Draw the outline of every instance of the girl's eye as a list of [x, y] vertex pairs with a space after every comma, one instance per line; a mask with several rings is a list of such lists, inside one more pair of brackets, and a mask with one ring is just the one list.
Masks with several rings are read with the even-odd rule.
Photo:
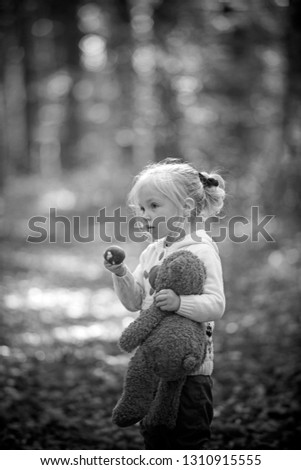
[[154, 203], [152, 203], [151, 206], [152, 209], [154, 209], [158, 207], [158, 204]]

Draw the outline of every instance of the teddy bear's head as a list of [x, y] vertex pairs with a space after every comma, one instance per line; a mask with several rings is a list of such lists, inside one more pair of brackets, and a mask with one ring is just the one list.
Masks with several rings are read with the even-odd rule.
[[206, 277], [206, 273], [205, 266], [198, 257], [188, 250], [182, 250], [171, 254], [165, 259], [159, 269], [154, 283], [157, 291], [164, 289], [171, 289], [178, 295], [202, 294], [203, 287]]

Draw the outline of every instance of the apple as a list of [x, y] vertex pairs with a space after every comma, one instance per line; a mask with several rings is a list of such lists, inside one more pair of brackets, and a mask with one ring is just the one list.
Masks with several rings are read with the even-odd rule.
[[104, 254], [104, 259], [105, 257], [106, 261], [113, 265], [118, 265], [122, 263], [124, 261], [125, 257], [125, 253], [123, 249], [117, 246], [112, 246], [106, 250]]

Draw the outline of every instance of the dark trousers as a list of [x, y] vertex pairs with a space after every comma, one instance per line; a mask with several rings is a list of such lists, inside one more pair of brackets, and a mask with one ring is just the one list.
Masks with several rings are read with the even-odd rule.
[[211, 436], [210, 426], [213, 416], [212, 385], [212, 381], [211, 376], [197, 375], [195, 376], [188, 376], [185, 383], [182, 391], [176, 427], [171, 430], [164, 426], [149, 427], [144, 424], [142, 419], [140, 426], [140, 430], [144, 439], [145, 449], [151, 450], [168, 449], [174, 449], [197, 450], [206, 448]]

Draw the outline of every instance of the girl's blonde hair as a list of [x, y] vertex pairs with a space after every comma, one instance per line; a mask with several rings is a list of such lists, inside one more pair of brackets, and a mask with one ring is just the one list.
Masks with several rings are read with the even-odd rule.
[[[183, 208], [185, 199], [190, 198], [194, 199], [195, 206], [190, 215], [193, 219], [197, 216], [201, 216], [205, 219], [211, 216], [217, 215], [221, 210], [223, 206], [225, 197], [225, 180], [217, 173], [209, 173], [203, 172], [200, 174], [192, 165], [179, 159], [167, 158], [157, 163], [152, 163], [148, 165], [135, 177], [133, 185], [128, 197], [128, 203], [137, 215], [139, 211], [139, 205], [138, 196], [140, 188], [150, 181], [159, 192], [168, 198], [179, 207], [179, 209]], [[205, 180], [210, 179], [208, 184]]]

